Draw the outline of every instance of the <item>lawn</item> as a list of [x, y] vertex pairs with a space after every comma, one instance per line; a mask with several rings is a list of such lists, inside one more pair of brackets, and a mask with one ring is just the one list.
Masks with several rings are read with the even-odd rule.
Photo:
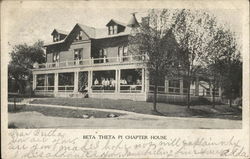
[[[107, 118], [110, 113], [108, 112], [101, 111], [83, 110], [76, 109], [60, 108], [44, 107], [40, 106], [36, 106], [20, 105], [16, 105], [16, 109], [14, 109], [14, 105], [10, 104], [8, 104], [8, 111], [9, 113], [28, 112], [38, 112], [46, 116], [62, 117], [71, 118]], [[125, 114], [119, 113], [111, 113], [115, 115], [116, 116], [120, 116]]]
[[146, 114], [160, 115], [164, 116], [173, 117], [193, 117], [208, 118], [206, 117], [213, 118], [219, 118], [223, 119], [242, 120], [242, 110], [236, 107], [230, 107], [227, 105], [218, 105], [214, 108], [210, 105], [192, 106], [191, 109], [188, 109], [184, 106], [162, 103], [158, 103], [157, 106], [159, 113], [152, 111], [152, 103], [148, 102], [141, 102], [129, 100], [116, 100], [106, 99], [84, 98], [56, 98], [44, 99], [40, 99], [36, 99], [30, 103], [35, 104], [42, 104], [61, 105], [65, 106], [86, 107], [92, 108], [111, 109], [115, 109], [122, 110], [139, 113]]

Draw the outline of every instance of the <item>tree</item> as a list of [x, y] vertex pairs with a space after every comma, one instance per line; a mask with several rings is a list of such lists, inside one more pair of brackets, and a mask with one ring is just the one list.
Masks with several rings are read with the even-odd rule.
[[148, 16], [144, 18], [144, 20], [136, 32], [137, 34], [129, 37], [129, 52], [133, 54], [133, 53], [147, 56], [147, 59], [145, 63], [147, 69], [148, 75], [152, 81], [154, 86], [153, 107], [153, 111], [157, 111], [157, 88], [159, 84], [159, 81], [165, 80], [165, 76], [170, 76], [176, 73], [176, 65], [178, 49], [177, 44], [175, 40], [170, 27], [172, 22], [175, 10], [167, 10], [169, 9], [157, 10], [153, 9], [149, 11]]
[[182, 75], [186, 79], [187, 83], [187, 107], [190, 108], [190, 85], [194, 78], [198, 74], [200, 69], [204, 62], [202, 57], [204, 56], [204, 52], [208, 46], [206, 44], [208, 36], [207, 32], [213, 28], [209, 27], [208, 26], [208, 25], [210, 21], [214, 21], [214, 17], [213, 17], [207, 13], [199, 10], [195, 10], [183, 9], [177, 13], [175, 20], [175, 22], [172, 27], [173, 28], [173, 32], [177, 41], [181, 54], [182, 62], [180, 65], [182, 71]]
[[[205, 60], [207, 65], [209, 66], [209, 69], [213, 76], [213, 85], [217, 87], [219, 82], [221, 87], [222, 86], [224, 91], [224, 95], [230, 100], [230, 107], [232, 103], [232, 99], [235, 98], [236, 94], [236, 89], [239, 95], [241, 91], [241, 90], [238, 89], [241, 88], [242, 80], [242, 64], [240, 54], [240, 50], [239, 46], [237, 42], [236, 35], [229, 29], [222, 25], [223, 26], [219, 26], [214, 29], [210, 31], [209, 36], [210, 34], [211, 39], [207, 44], [209, 45], [208, 46], [205, 52], [206, 52]], [[213, 87], [213, 106], [215, 106], [214, 103], [214, 92], [216, 87]]]
[[15, 45], [10, 53], [11, 60], [8, 66], [8, 78], [10, 79], [14, 79], [17, 84], [19, 88], [20, 93], [24, 93], [25, 81], [31, 82], [32, 78], [32, 73], [31, 69], [33, 68], [33, 65], [35, 62], [40, 63], [44, 63], [45, 61], [45, 55], [42, 46], [43, 46], [43, 42], [42, 41], [38, 41], [31, 46], [29, 46], [26, 44]]

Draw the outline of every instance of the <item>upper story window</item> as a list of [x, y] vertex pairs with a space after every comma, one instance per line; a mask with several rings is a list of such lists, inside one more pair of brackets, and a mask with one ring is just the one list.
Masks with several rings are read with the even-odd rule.
[[59, 62], [60, 59], [59, 52], [54, 52], [53, 55], [53, 62]]
[[120, 48], [119, 46], [118, 52], [118, 56], [121, 56], [119, 57], [124, 56], [128, 56], [128, 50], [127, 46], [121, 46]]
[[107, 50], [105, 49], [100, 49], [99, 52], [99, 58], [103, 58], [106, 57], [107, 59]]
[[121, 57], [122, 57], [122, 61], [128, 61], [129, 60], [128, 55], [128, 47], [126, 46], [122, 46], [118, 48], [118, 56]]
[[118, 32], [118, 26], [116, 25], [111, 25], [113, 26], [109, 26], [108, 29], [109, 33], [108, 31], [109, 35], [117, 34]]
[[82, 55], [83, 49], [75, 49], [74, 52], [74, 60], [78, 60], [82, 59]]
[[81, 40], [83, 40], [83, 37], [84, 33], [85, 32], [81, 31], [76, 35], [76, 40], [75, 38], [76, 41]]

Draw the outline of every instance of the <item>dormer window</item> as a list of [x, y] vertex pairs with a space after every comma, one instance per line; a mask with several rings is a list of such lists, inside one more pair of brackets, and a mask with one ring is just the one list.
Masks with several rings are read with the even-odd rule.
[[124, 31], [126, 27], [126, 25], [122, 23], [112, 19], [105, 25], [108, 27], [108, 35], [112, 35], [117, 34], [121, 32], [125, 32]]
[[64, 31], [58, 30], [59, 29], [54, 29], [52, 33], [51, 34], [53, 38], [53, 42], [55, 42], [63, 40], [67, 35], [68, 34]]
[[113, 25], [108, 27], [109, 35], [117, 34], [118, 32], [118, 26], [117, 25]]
[[53, 37], [53, 42], [59, 41], [60, 39], [60, 34], [55, 34]]
[[109, 27], [109, 35], [112, 35], [113, 33], [113, 26], [109, 26], [108, 29]]

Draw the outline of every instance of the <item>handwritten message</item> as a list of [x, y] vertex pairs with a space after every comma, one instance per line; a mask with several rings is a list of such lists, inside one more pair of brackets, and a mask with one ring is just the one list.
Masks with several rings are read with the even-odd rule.
[[9, 137], [9, 141], [7, 146], [10, 153], [10, 158], [84, 158], [104, 158], [149, 157], [162, 157], [166, 158], [181, 157], [221, 157], [225, 158], [239, 157], [248, 158], [246, 148], [242, 145], [240, 140], [233, 136], [226, 140], [215, 140], [210, 137], [195, 138], [177, 138], [165, 135], [111, 135], [99, 135], [83, 134], [79, 136], [70, 135], [56, 129], [52, 130], [44, 130], [38, 129], [27, 131], [11, 130], [8, 135]]

